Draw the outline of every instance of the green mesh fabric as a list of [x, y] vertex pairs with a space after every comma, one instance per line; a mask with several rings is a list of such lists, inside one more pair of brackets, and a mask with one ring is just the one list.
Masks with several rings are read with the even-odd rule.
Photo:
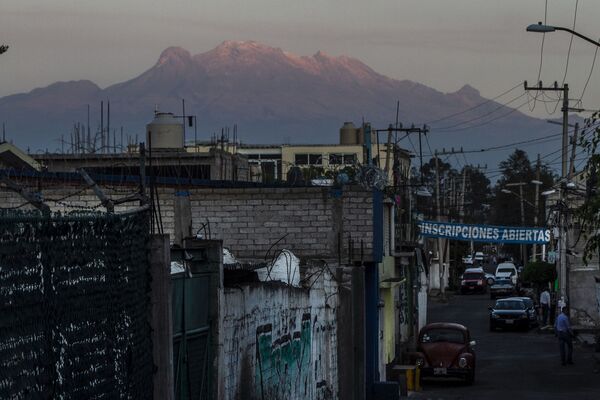
[[150, 306], [150, 281], [147, 252], [149, 239], [149, 215], [145, 212], [124, 215], [88, 213], [42, 215], [38, 212], [0, 210], [0, 399], [152, 399], [152, 375], [153, 371], [152, 348], [148, 318]]

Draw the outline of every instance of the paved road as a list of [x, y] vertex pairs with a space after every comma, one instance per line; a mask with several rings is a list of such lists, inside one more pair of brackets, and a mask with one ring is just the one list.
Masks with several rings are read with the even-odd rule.
[[447, 304], [430, 301], [428, 317], [429, 322], [457, 322], [467, 326], [476, 342], [477, 364], [475, 383], [471, 386], [466, 386], [460, 382], [438, 381], [425, 381], [423, 392], [410, 394], [414, 399], [510, 399], [514, 400], [527, 399], [600, 399], [600, 374], [595, 373], [590, 349], [576, 347], [574, 353], [575, 366], [561, 367], [557, 341], [553, 335], [537, 333], [536, 329], [526, 332], [489, 332], [487, 307], [493, 303], [487, 295], [468, 295], [466, 296], [453, 296]]

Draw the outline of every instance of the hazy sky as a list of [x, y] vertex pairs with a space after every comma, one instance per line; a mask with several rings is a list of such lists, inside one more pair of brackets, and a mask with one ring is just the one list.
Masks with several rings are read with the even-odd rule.
[[[445, 92], [455, 91], [467, 83], [479, 89], [484, 96], [492, 97], [526, 79], [534, 83], [538, 74], [542, 34], [525, 33], [525, 26], [543, 19], [545, 0], [179, 0], [163, 1], [149, 0], [3, 0], [0, 12], [0, 42], [12, 46], [0, 59], [0, 96], [27, 91], [60, 80], [90, 79], [102, 87], [132, 78], [152, 66], [163, 49], [172, 45], [184, 47], [194, 54], [209, 50], [225, 40], [254, 40], [301, 55], [310, 55], [320, 50], [333, 55], [347, 55], [361, 59], [377, 71], [394, 78], [414, 80]], [[546, 35], [541, 79], [549, 83], [563, 79], [570, 36], [562, 31]], [[579, 97], [589, 73], [595, 47], [579, 39], [574, 39], [567, 78], [573, 97]], [[596, 38], [600, 36], [597, 20], [600, 15], [600, 0], [580, 0], [576, 28], [581, 33]], [[548, 24], [572, 27], [576, 0], [548, 0]], [[584, 106], [600, 108], [600, 71], [595, 71], [584, 98]], [[541, 106], [534, 111], [538, 116], [547, 115]]]

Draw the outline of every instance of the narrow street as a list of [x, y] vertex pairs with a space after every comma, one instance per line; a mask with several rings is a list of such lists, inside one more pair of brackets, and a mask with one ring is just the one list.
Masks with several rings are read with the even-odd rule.
[[477, 365], [475, 383], [471, 386], [467, 386], [461, 382], [425, 380], [423, 384], [423, 391], [409, 396], [418, 399], [589, 399], [600, 399], [600, 374], [593, 373], [594, 367], [590, 349], [574, 346], [574, 366], [561, 367], [557, 341], [553, 334], [540, 334], [535, 327], [528, 332], [518, 331], [500, 331], [490, 332], [488, 324], [488, 307], [494, 302], [486, 295], [453, 295], [446, 304], [430, 299], [428, 322], [457, 322], [465, 325], [470, 329], [472, 337], [476, 342]]

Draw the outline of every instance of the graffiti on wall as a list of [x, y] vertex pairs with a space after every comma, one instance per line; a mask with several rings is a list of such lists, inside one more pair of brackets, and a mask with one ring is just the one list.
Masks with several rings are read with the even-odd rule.
[[[300, 329], [288, 332], [278, 337], [274, 337], [272, 323], [259, 326], [256, 331], [256, 387], [258, 391], [258, 398], [265, 399], [282, 399], [307, 398], [310, 390], [311, 342], [311, 317], [309, 313], [304, 313], [302, 317]], [[295, 321], [290, 321], [291, 325], [295, 325]]]
[[315, 378], [315, 390], [313, 396], [309, 397], [315, 400], [329, 400], [333, 398], [333, 389], [329, 383], [328, 379], [333, 367], [331, 358], [336, 352], [332, 346], [335, 347], [334, 332], [334, 328], [332, 324], [325, 323], [321, 323], [318, 319], [317, 315], [314, 316], [312, 329], [313, 345], [320, 350], [315, 356], [312, 361], [313, 369], [313, 375]]

